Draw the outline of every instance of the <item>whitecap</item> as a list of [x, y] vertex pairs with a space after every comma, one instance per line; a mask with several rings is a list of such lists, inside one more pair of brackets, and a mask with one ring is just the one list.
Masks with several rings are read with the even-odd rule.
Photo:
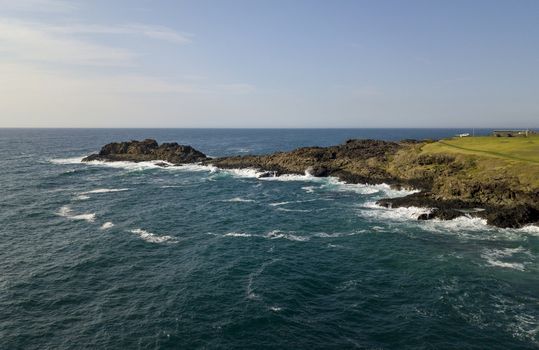
[[269, 309], [274, 312], [280, 312], [282, 309], [282, 307], [276, 306], [271, 306]]
[[314, 193], [316, 187], [314, 186], [305, 186], [301, 188], [307, 193]]
[[256, 201], [251, 199], [246, 199], [239, 197], [235, 197], [230, 199], [224, 200], [222, 202], [254, 202]]
[[176, 170], [181, 170], [195, 172], [205, 172], [214, 173], [219, 172], [220, 169], [212, 165], [206, 165], [194, 163], [195, 164], [183, 164], [169, 169]]
[[105, 230], [113, 227], [115, 225], [111, 222], [105, 222], [100, 228], [101, 230]]
[[490, 249], [484, 249], [481, 256], [489, 265], [498, 267], [507, 268], [523, 271], [525, 270], [525, 263], [517, 262], [503, 261], [511, 258], [516, 254], [525, 255], [531, 258], [531, 253], [527, 250], [522, 247], [518, 247], [516, 248]]
[[313, 210], [307, 209], [294, 209], [279, 207], [275, 210], [279, 211], [290, 212], [300, 212], [307, 213], [305, 212], [310, 212]]
[[300, 174], [285, 174], [278, 176], [273, 176], [260, 178], [261, 180], [272, 181], [281, 181], [286, 182], [290, 181], [313, 182], [324, 182], [329, 178], [315, 177], [307, 173], [306, 173], [302, 175]]
[[366, 195], [378, 194], [382, 197], [388, 198], [403, 197], [415, 193], [419, 192], [419, 190], [411, 189], [396, 189], [385, 183], [373, 185], [371, 184], [352, 184], [341, 181], [337, 178], [333, 177], [329, 177], [326, 184], [322, 184], [321, 188], [343, 192], [353, 192]]
[[292, 233], [288, 233], [277, 230], [273, 230], [265, 235], [264, 237], [270, 239], [285, 239], [293, 241], [308, 241], [310, 237], [300, 236], [296, 235]]
[[228, 173], [236, 177], [243, 178], [260, 178], [258, 177], [264, 173], [264, 172], [259, 171], [258, 169], [250, 168], [245, 168], [241, 169], [219, 169], [222, 171], [226, 173]]
[[89, 213], [74, 215], [72, 215], [72, 211], [71, 207], [67, 206], [62, 206], [59, 210], [57, 214], [58, 215], [66, 218], [72, 220], [83, 220], [89, 222], [94, 222], [96, 217], [96, 213]]
[[81, 160], [85, 157], [74, 157], [70, 158], [61, 158], [49, 159], [50, 162], [56, 164], [66, 164], [64, 165], [73, 164], [79, 164], [83, 161]]
[[387, 220], [396, 221], [404, 221], [415, 220], [422, 214], [428, 214], [433, 210], [429, 208], [411, 207], [387, 208], [376, 204], [375, 202], [367, 202], [362, 205], [363, 210], [360, 211], [362, 216], [377, 219], [383, 221]]
[[142, 229], [136, 228], [138, 229], [131, 230], [130, 232], [135, 234], [145, 241], [151, 243], [176, 243], [177, 241], [174, 237], [167, 235], [157, 235], [155, 234]]
[[318, 201], [324, 201], [333, 200], [331, 199], [325, 199], [321, 198], [321, 199], [316, 198], [314, 199], [301, 200], [291, 201], [285, 201], [281, 202], [269, 203], [269, 206], [282, 206], [290, 204], [299, 203], [304, 203]]
[[223, 235], [226, 237], [251, 237], [252, 235], [253, 234], [246, 233], [234, 232], [230, 232]]
[[524, 233], [534, 234], [535, 235], [539, 235], [539, 226], [533, 225], [527, 225], [516, 230], [516, 231]]
[[[111, 162], [104, 161], [95, 160], [84, 163], [93, 166], [107, 167], [127, 170], [130, 171], [139, 171], [151, 169], [166, 169], [177, 168], [171, 163], [161, 160], [156, 160], [139, 162], [123, 161], [109, 161]], [[167, 165], [169, 167], [162, 167], [163, 164]]]
[[288, 201], [283, 201], [285, 202], [281, 202], [269, 203], [269, 206], [280, 206], [292, 203], [294, 202]]
[[120, 192], [130, 190], [127, 188], [110, 188], [112, 189], [106, 188], [98, 188], [100, 189], [89, 190], [91, 191], [80, 192], [79, 195], [99, 194], [108, 193]]

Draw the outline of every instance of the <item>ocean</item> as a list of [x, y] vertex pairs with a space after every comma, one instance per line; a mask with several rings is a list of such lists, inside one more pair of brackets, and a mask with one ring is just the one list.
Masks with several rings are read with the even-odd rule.
[[440, 138], [469, 130], [433, 129], [0, 129], [0, 349], [349, 349], [539, 349], [539, 228], [501, 229], [486, 226], [483, 220], [463, 217], [452, 221], [415, 221], [422, 209], [384, 209], [375, 205], [376, 199], [409, 194], [383, 185], [344, 184], [335, 179], [293, 175], [259, 180], [253, 170], [221, 170], [213, 167], [193, 165], [161, 168], [152, 163], [80, 163], [80, 159], [109, 142], [148, 138], [191, 145], [210, 156], [257, 154], [289, 150], [302, 146], [339, 144], [351, 138], [373, 138], [386, 140]]

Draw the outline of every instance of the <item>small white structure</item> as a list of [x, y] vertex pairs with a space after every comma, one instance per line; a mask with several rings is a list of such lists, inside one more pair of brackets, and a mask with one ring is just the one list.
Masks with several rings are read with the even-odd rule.
[[471, 135], [468, 133], [463, 133], [461, 134], [460, 134], [455, 135], [461, 138], [464, 137], [468, 137]]

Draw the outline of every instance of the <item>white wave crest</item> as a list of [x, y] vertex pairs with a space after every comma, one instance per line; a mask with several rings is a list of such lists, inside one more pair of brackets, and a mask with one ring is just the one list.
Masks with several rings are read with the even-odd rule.
[[82, 214], [74, 215], [73, 216], [71, 207], [67, 206], [62, 206], [59, 210], [57, 214], [58, 215], [66, 218], [72, 220], [83, 220], [89, 222], [94, 222], [96, 217], [96, 213], [88, 213]]
[[273, 230], [265, 235], [264, 237], [266, 238], [273, 239], [285, 239], [293, 241], [308, 241], [310, 237], [303, 236], [299, 236], [294, 234], [281, 231], [277, 230]]
[[302, 212], [304, 213], [313, 211], [310, 209], [293, 209], [287, 208], [279, 207], [275, 210], [279, 211], [288, 212]]
[[295, 203], [292, 201], [283, 201], [285, 202], [281, 202], [269, 203], [269, 206], [279, 206], [286, 205], [291, 203]]
[[220, 171], [231, 174], [232, 175], [236, 177], [245, 178], [260, 178], [258, 177], [264, 173], [254, 168], [244, 168], [242, 169], [220, 169]]
[[251, 202], [255, 202], [255, 200], [250, 199], [246, 199], [239, 197], [235, 197], [230, 199], [224, 200], [222, 201], [225, 202], [244, 202], [242, 203]]
[[389, 208], [383, 207], [378, 205], [374, 202], [367, 202], [362, 206], [364, 209], [360, 211], [362, 216], [376, 219], [380, 220], [403, 221], [416, 220], [420, 214], [425, 214], [430, 213], [431, 209], [427, 208], [411, 207]]
[[317, 187], [314, 186], [305, 186], [301, 188], [307, 193], [313, 193], [315, 192], [315, 188]]
[[99, 194], [108, 193], [120, 192], [130, 190], [127, 188], [117, 188], [119, 189], [114, 188], [110, 189], [106, 188], [98, 188], [100, 189], [89, 190], [91, 191], [80, 192], [79, 195]]
[[525, 264], [520, 262], [516, 262], [504, 261], [505, 260], [510, 259], [516, 254], [531, 256], [530, 252], [522, 247], [516, 248], [490, 249], [484, 249], [481, 255], [482, 259], [483, 257], [489, 265], [498, 267], [507, 268], [523, 271], [525, 270]]
[[105, 230], [113, 227], [115, 225], [111, 222], [105, 222], [100, 228], [101, 230]]
[[195, 172], [205, 172], [214, 173], [219, 172], [219, 168], [216, 167], [212, 165], [208, 165], [198, 164], [194, 163], [196, 164], [183, 164], [169, 169], [178, 170], [179, 170]]
[[223, 235], [226, 237], [252, 237], [252, 234], [247, 233], [235, 232], [230, 232]]
[[142, 229], [135, 229], [130, 231], [130, 232], [135, 234], [145, 241], [151, 243], [176, 243], [177, 241], [174, 237], [167, 235], [157, 235], [155, 234]]
[[438, 220], [440, 219], [429, 220], [422, 222], [422, 227], [428, 231], [441, 232], [448, 232], [446, 231], [455, 232], [471, 231], [474, 232], [483, 233], [494, 228], [487, 226], [487, 220], [477, 217], [461, 216], [451, 220]]
[[419, 190], [407, 189], [394, 189], [389, 185], [384, 183], [380, 184], [373, 185], [369, 184], [352, 184], [341, 181], [334, 177], [329, 177], [326, 183], [321, 186], [321, 188], [326, 189], [333, 190], [341, 192], [354, 192], [360, 194], [368, 195], [375, 194], [379, 193], [381, 197], [386, 197], [392, 198], [397, 197], [401, 197], [415, 193], [419, 192]]
[[71, 158], [63, 158], [49, 159], [50, 162], [56, 164], [62, 164], [66, 165], [71, 164], [80, 164], [82, 161], [83, 157], [73, 157]]
[[290, 204], [299, 203], [304, 203], [318, 201], [332, 201], [333, 199], [320, 198], [317, 198], [313, 199], [300, 200], [292, 201], [288, 201], [269, 203], [269, 206], [273, 206], [274, 207], [278, 206], [282, 206]]
[[528, 225], [521, 228], [517, 229], [516, 230], [516, 231], [535, 235], [539, 235], [539, 226], [532, 225]]
[[[172, 165], [174, 164], [165, 161], [159, 160], [145, 161], [141, 162], [119, 161], [112, 161], [110, 162], [104, 161], [95, 160], [83, 163], [94, 166], [107, 167], [127, 170], [130, 171], [140, 171], [150, 169], [164, 169], [179, 168]], [[162, 167], [163, 164], [167, 165], [169, 167]]]

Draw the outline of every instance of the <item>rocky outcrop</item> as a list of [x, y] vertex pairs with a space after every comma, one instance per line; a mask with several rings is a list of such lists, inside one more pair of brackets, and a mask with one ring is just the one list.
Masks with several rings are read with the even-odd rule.
[[254, 168], [273, 173], [278, 176], [282, 174], [308, 174], [319, 177], [335, 176], [343, 181], [353, 183], [371, 183], [375, 184], [386, 183], [409, 186], [408, 181], [399, 181], [384, 168], [390, 157], [407, 145], [402, 143], [374, 140], [349, 140], [341, 145], [326, 147], [306, 147], [297, 149], [290, 152], [280, 152], [268, 155], [250, 155], [219, 158], [211, 160], [211, 164], [221, 168]]
[[135, 161], [162, 160], [175, 165], [198, 162], [223, 168], [254, 168], [260, 171], [260, 177], [279, 176], [283, 174], [308, 174], [319, 177], [333, 176], [349, 183], [388, 184], [396, 188], [413, 188], [421, 191], [405, 197], [378, 200], [377, 204], [387, 207], [416, 207], [431, 208], [430, 213], [419, 215], [418, 220], [429, 220], [434, 219], [449, 220], [462, 216], [485, 218], [489, 224], [500, 227], [520, 227], [527, 224], [539, 224], [539, 190], [533, 186], [521, 184], [518, 176], [498, 173], [498, 169], [487, 169], [479, 167], [477, 158], [455, 154], [422, 152], [422, 146], [434, 141], [427, 140], [423, 141], [406, 140], [399, 142], [372, 140], [350, 140], [343, 144], [329, 147], [304, 147], [288, 152], [278, 152], [273, 154], [236, 156], [211, 159], [191, 147], [170, 143], [158, 144], [154, 139], [106, 144], [99, 153], [88, 156], [83, 161], [101, 160], [106, 161]]
[[[83, 158], [83, 162], [93, 161], [97, 160], [102, 161], [130, 161], [135, 162], [159, 160], [171, 163], [175, 165], [200, 162], [204, 161], [208, 159], [206, 155], [190, 146], [182, 145], [175, 143], [164, 143], [160, 145], [153, 139], [147, 139], [143, 141], [133, 141], [114, 143], [110, 143], [102, 147], [101, 151], [97, 154], [93, 154]], [[161, 163], [165, 166], [168, 163]]]

